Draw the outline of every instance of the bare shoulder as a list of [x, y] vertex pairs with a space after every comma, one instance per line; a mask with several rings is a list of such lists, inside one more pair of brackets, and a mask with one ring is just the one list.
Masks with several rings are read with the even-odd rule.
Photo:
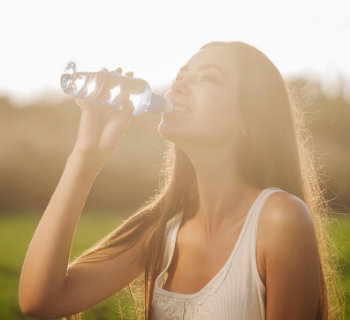
[[258, 229], [258, 262], [259, 272], [264, 282], [268, 292], [267, 305], [267, 318], [276, 319], [284, 318], [287, 314], [294, 319], [314, 319], [318, 301], [320, 272], [319, 258], [315, 230], [312, 216], [310, 210], [303, 200], [287, 192], [275, 192], [267, 199], [260, 214]]
[[312, 221], [311, 213], [308, 207], [304, 201], [298, 197], [288, 192], [285, 191], [281, 192], [276, 192], [270, 195], [266, 201], [265, 206], [266, 211], [273, 213], [269, 214], [268, 217], [274, 219], [278, 218], [285, 219], [291, 218], [295, 217], [296, 214], [298, 218], [304, 219], [307, 221]]
[[319, 296], [320, 284], [320, 265], [318, 249], [312, 214], [304, 201], [298, 197], [287, 192], [277, 192], [270, 195], [262, 209], [259, 220], [257, 245], [258, 261], [258, 269], [267, 290], [267, 318], [276, 319], [286, 319], [285, 315], [289, 315], [290, 319], [315, 319]]
[[310, 210], [304, 201], [298, 197], [288, 192], [275, 192], [269, 196], [264, 205], [260, 214], [260, 218], [259, 227], [263, 235], [263, 248], [265, 249], [269, 246], [277, 247], [285, 244], [281, 241], [275, 242], [276, 237], [282, 237], [281, 239], [287, 240], [288, 237], [291, 241], [301, 237], [314, 237], [315, 235], [314, 224]]
[[314, 256], [314, 258], [317, 253], [316, 236], [312, 216], [310, 210], [304, 201], [291, 193], [285, 192], [276, 192], [270, 195], [263, 205], [258, 224], [257, 245], [257, 264], [260, 276], [264, 284], [266, 280], [267, 261], [293, 253], [297, 256], [303, 252], [305, 255]]

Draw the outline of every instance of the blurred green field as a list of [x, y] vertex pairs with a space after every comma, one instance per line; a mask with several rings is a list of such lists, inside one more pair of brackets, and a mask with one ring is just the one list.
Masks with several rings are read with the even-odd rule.
[[[23, 319], [33, 319], [22, 314], [19, 308], [17, 295], [19, 275], [26, 251], [35, 229], [39, 222], [41, 216], [33, 213], [1, 216], [0, 219], [0, 319], [12, 320]], [[82, 215], [77, 228], [72, 249], [71, 260], [115, 228], [121, 222], [122, 216], [109, 214], [93, 213], [88, 212]], [[339, 269], [342, 277], [341, 285], [345, 295], [345, 301], [350, 301], [350, 240], [349, 236], [350, 232], [350, 215], [340, 216], [330, 225], [330, 234], [336, 240], [337, 249], [334, 253], [334, 257], [338, 262]], [[93, 319], [121, 319], [117, 302], [114, 296], [86, 311], [82, 315], [82, 319], [92, 320]], [[124, 315], [124, 319], [137, 319], [136, 314], [129, 294], [125, 288], [119, 294], [121, 305]], [[347, 303], [345, 313], [345, 319], [350, 319], [350, 309]]]

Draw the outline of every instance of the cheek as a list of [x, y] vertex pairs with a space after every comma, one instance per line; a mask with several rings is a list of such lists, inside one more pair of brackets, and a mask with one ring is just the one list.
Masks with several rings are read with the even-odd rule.
[[237, 120], [235, 114], [235, 106], [232, 98], [226, 92], [216, 93], [205, 92], [209, 94], [202, 94], [195, 104], [195, 111], [187, 116], [175, 116], [163, 114], [158, 127], [158, 133], [165, 138], [174, 142], [186, 141], [195, 143], [202, 142], [215, 143], [232, 139], [238, 129], [237, 126]]
[[228, 86], [223, 87], [225, 88], [219, 89], [214, 87], [210, 89], [205, 90], [204, 94], [201, 94], [196, 102], [196, 110], [203, 110], [211, 116], [219, 114], [223, 114], [229, 117], [232, 116], [237, 107], [237, 102], [236, 95], [234, 95], [234, 91]]
[[209, 114], [205, 117], [201, 117], [198, 122], [197, 129], [198, 134], [202, 136], [204, 139], [213, 140], [225, 140], [233, 135], [237, 129], [232, 115], [218, 110], [218, 111]]
[[235, 115], [235, 104], [233, 101], [233, 99], [223, 95], [214, 99], [207, 98], [207, 100], [202, 102], [202, 108], [201, 112], [196, 113], [197, 125], [199, 127], [206, 131], [210, 134], [221, 135], [225, 135], [229, 134], [233, 132], [237, 126], [237, 118]]

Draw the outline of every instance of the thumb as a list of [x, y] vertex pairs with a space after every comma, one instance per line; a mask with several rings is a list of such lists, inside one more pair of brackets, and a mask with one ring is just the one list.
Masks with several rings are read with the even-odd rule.
[[130, 99], [129, 94], [125, 93], [127, 94], [122, 95], [121, 100], [122, 108], [123, 106], [122, 111], [125, 113], [132, 113], [134, 111], [135, 107]]

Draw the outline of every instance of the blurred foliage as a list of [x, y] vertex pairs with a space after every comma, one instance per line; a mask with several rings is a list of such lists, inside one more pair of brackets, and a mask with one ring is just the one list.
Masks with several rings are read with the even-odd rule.
[[[73, 147], [79, 126], [80, 110], [72, 99], [39, 101], [25, 107], [19, 107], [3, 96], [0, 100], [0, 214], [21, 210], [38, 210], [43, 212], [58, 182], [66, 161]], [[97, 178], [90, 192], [85, 208], [89, 210], [119, 210], [130, 213], [141, 205], [150, 196], [158, 186], [161, 157], [164, 150], [164, 140], [157, 132], [160, 114], [144, 114], [133, 118], [128, 129], [120, 144], [107, 161]], [[322, 166], [320, 173], [326, 187], [327, 196], [333, 209], [346, 212], [349, 207], [350, 187], [349, 170], [350, 160], [349, 153], [350, 113], [349, 100], [339, 91], [338, 95], [330, 97], [325, 94], [318, 83], [299, 78], [287, 81], [287, 83], [295, 88], [296, 96], [305, 113], [312, 135], [312, 140], [316, 154]]]
[[332, 208], [341, 212], [346, 211], [350, 206], [350, 100], [350, 95], [346, 88], [346, 80], [340, 77], [338, 91], [331, 96], [322, 91], [321, 83], [300, 78], [288, 81], [288, 85], [293, 88], [294, 93], [293, 95], [302, 111], [311, 134], [311, 144], [315, 154], [315, 161], [319, 167], [320, 180], [324, 183], [326, 191], [326, 196]]
[[[11, 104], [9, 100], [1, 98], [0, 105], [0, 212], [34, 209], [44, 210], [61, 176], [66, 160], [73, 148], [78, 130], [80, 115], [80, 108], [70, 99], [54, 105], [47, 103], [39, 103], [23, 108], [17, 108]], [[93, 186], [86, 204], [86, 209], [110, 210], [108, 209], [134, 210], [141, 205], [144, 200], [152, 194], [158, 184], [158, 174], [161, 154], [164, 148], [162, 138], [157, 132], [157, 125], [160, 120], [160, 114], [146, 114], [133, 118], [120, 144], [111, 156], [105, 163]]]

